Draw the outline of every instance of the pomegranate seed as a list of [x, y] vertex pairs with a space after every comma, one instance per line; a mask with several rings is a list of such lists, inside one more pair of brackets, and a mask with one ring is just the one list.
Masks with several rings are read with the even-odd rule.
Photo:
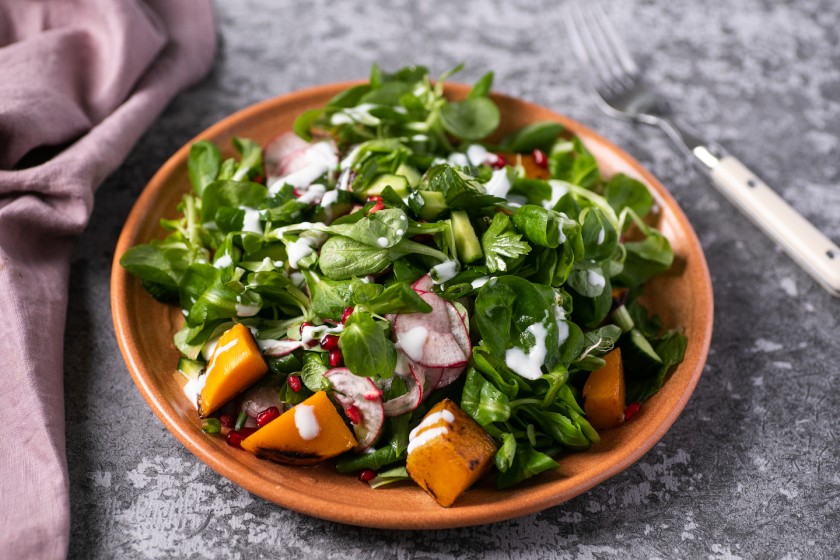
[[346, 307], [343, 312], [340, 322], [344, 324], [353, 312], [354, 311], [354, 307]]
[[369, 196], [367, 199], [368, 202], [383, 202], [383, 198], [381, 196], [375, 195], [373, 196]]
[[356, 406], [352, 404], [345, 408], [345, 412], [347, 416], [351, 423], [356, 425], [361, 423], [361, 414], [360, 410]]
[[301, 197], [303, 193], [299, 190], [296, 188], [293, 189], [293, 194], [296, 198], [300, 198]]
[[496, 154], [495, 153], [496, 157], [495, 161], [491, 164], [494, 169], [500, 169], [504, 168], [507, 164], [507, 160], [506, 159], [503, 155], [499, 154]]
[[374, 401], [380, 399], [384, 393], [380, 390], [375, 390], [377, 391], [372, 391], [363, 395], [364, 400]]
[[359, 473], [358, 478], [361, 482], [367, 483], [373, 479], [377, 476], [377, 472], [372, 469], [364, 469]]
[[337, 335], [332, 334], [328, 334], [321, 338], [320, 343], [321, 347], [325, 350], [331, 351], [338, 348], [339, 338]]
[[532, 153], [533, 158], [536, 165], [545, 169], [548, 165], [548, 160], [547, 155], [543, 151], [538, 149], [534, 149]]
[[340, 349], [336, 348], [329, 351], [329, 363], [332, 368], [339, 367], [343, 365], [343, 355]]
[[239, 430], [229, 432], [226, 438], [227, 444], [233, 447], [241, 449], [241, 445], [242, 441], [257, 430], [256, 428], [242, 428]]
[[[299, 330], [302, 338], [304, 335], [304, 329], [310, 327], [315, 326], [310, 322], [307, 321], [302, 323]], [[310, 348], [315, 346], [318, 344], [317, 340], [308, 340], [310, 341], [305, 341], [305, 345]]]
[[263, 427], [270, 422], [280, 416], [280, 410], [276, 407], [272, 406], [260, 412], [257, 416], [256, 420], [259, 427]]
[[235, 421], [232, 415], [228, 414], [222, 414], [219, 418], [221, 425], [225, 428], [233, 428]]
[[301, 377], [293, 375], [288, 377], [287, 382], [292, 391], [296, 393], [301, 390], [302, 386]]
[[625, 421], [629, 421], [637, 414], [640, 409], [641, 405], [639, 402], [633, 402], [626, 407], [624, 413], [624, 417]]
[[380, 201], [379, 201], [368, 211], [368, 215], [372, 214], [384, 209], [385, 205]]

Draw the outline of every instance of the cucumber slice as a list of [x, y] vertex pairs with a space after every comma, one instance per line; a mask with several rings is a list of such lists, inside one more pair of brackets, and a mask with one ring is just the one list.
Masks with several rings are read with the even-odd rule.
[[391, 186], [392, 188], [399, 196], [404, 197], [408, 195], [409, 180], [405, 177], [401, 175], [391, 174], [384, 174], [375, 178], [364, 192], [364, 196], [373, 196], [380, 195], [387, 186]]
[[629, 333], [622, 338], [624, 339], [621, 345], [622, 357], [625, 364], [625, 370], [634, 374], [641, 375], [645, 375], [652, 371], [656, 371], [662, 364], [662, 360], [650, 343], [639, 329], [633, 328]]
[[205, 367], [205, 363], [183, 357], [179, 359], [178, 366], [178, 370], [187, 380], [192, 381], [196, 380]]
[[402, 176], [406, 178], [410, 187], [415, 188], [420, 184], [422, 177], [418, 170], [413, 167], [403, 163], [398, 167], [396, 171], [396, 175]]
[[437, 219], [448, 207], [442, 193], [434, 191], [416, 191], [409, 196], [408, 202], [411, 209], [417, 216], [424, 220], [431, 221]]
[[451, 221], [459, 260], [464, 263], [471, 263], [482, 258], [483, 254], [480, 242], [466, 212], [462, 210], [458, 210], [451, 213]]

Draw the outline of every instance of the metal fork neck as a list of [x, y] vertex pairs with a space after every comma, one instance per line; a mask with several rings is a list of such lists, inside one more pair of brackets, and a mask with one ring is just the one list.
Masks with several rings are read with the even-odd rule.
[[694, 159], [700, 163], [706, 171], [713, 169], [718, 165], [720, 159], [726, 155], [726, 151], [721, 147], [715, 143], [704, 139], [687, 128], [680, 126], [668, 119], [661, 117], [656, 117], [654, 123], [662, 129], [674, 143], [686, 156]]

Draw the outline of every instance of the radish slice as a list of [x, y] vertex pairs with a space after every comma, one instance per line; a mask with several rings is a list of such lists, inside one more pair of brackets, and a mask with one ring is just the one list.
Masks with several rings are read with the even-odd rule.
[[420, 294], [425, 293], [431, 292], [434, 284], [432, 279], [430, 275], [426, 274], [420, 278], [412, 284], [412, 289]]
[[256, 418], [259, 413], [270, 407], [277, 407], [281, 414], [285, 409], [284, 404], [279, 397], [279, 386], [275, 385], [265, 385], [248, 391], [243, 396], [243, 400], [241, 408], [249, 417]]
[[[451, 322], [454, 326], [452, 333], [459, 345], [462, 351], [468, 358], [471, 354], [472, 347], [467, 326], [465, 320], [466, 312], [462, 315], [458, 308], [450, 302], [447, 302], [447, 309]], [[435, 389], [446, 387], [458, 379], [466, 368], [466, 364], [461, 366], [444, 368], [438, 384]]]
[[421, 364], [411, 362], [410, 367], [415, 376], [423, 383], [424, 389], [422, 399], [425, 400], [429, 395], [438, 385], [445, 368], [439, 368], [427, 367]]
[[431, 313], [418, 313], [398, 314], [395, 320], [394, 327], [396, 333], [407, 332], [417, 327], [423, 327], [430, 331], [442, 333], [451, 331], [451, 324], [447, 308], [446, 301], [435, 294], [430, 292], [418, 292], [421, 298], [432, 307]]
[[409, 363], [407, 374], [399, 376], [405, 380], [408, 390], [406, 394], [384, 402], [383, 405], [385, 416], [389, 417], [398, 416], [414, 410], [419, 406], [422, 401], [424, 396], [423, 385], [423, 378], [417, 374], [413, 366]]
[[267, 340], [258, 340], [258, 343], [263, 354], [270, 357], [282, 357], [289, 354], [303, 346], [303, 342], [288, 339], [278, 340], [269, 339]]
[[440, 332], [430, 331], [427, 336], [422, 358], [415, 360], [427, 367], [449, 368], [462, 366], [466, 365], [468, 358], [462, 350], [455, 336], [450, 332]]
[[355, 375], [348, 368], [335, 368], [323, 373], [334, 389], [333, 396], [345, 411], [348, 417], [352, 418], [357, 411], [361, 421], [352, 425], [358, 444], [354, 450], [363, 451], [374, 444], [382, 432], [385, 416], [383, 404], [380, 396], [379, 389], [371, 379]]
[[279, 135], [267, 144], [264, 151], [264, 165], [267, 181], [290, 174], [306, 166], [306, 160], [305, 155], [309, 144], [292, 132], [287, 132]]

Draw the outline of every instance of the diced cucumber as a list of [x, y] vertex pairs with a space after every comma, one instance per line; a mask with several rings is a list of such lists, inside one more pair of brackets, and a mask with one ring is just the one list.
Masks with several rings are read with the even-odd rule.
[[458, 210], [451, 213], [451, 219], [452, 227], [455, 239], [455, 243], [459, 259], [463, 263], [470, 263], [478, 260], [482, 258], [483, 254], [480, 242], [466, 212], [462, 210]]
[[178, 366], [178, 371], [188, 380], [192, 381], [196, 380], [205, 367], [205, 363], [203, 362], [183, 357], [179, 359]]
[[372, 196], [379, 195], [387, 186], [391, 186], [392, 188], [399, 196], [404, 197], [408, 195], [409, 182], [407, 178], [401, 175], [391, 174], [384, 174], [376, 177], [364, 191], [364, 196]]
[[404, 163], [398, 167], [396, 171], [396, 175], [404, 176], [407, 180], [410, 187], [415, 188], [420, 184], [422, 177], [418, 170], [411, 166]]
[[416, 191], [409, 196], [409, 206], [415, 214], [423, 220], [432, 221], [439, 217], [448, 207], [442, 193], [435, 191]]
[[648, 340], [639, 329], [633, 328], [630, 332], [625, 335], [621, 345], [622, 357], [625, 364], [625, 370], [638, 375], [646, 375], [652, 371], [656, 371], [662, 364], [662, 360], [653, 348]]

